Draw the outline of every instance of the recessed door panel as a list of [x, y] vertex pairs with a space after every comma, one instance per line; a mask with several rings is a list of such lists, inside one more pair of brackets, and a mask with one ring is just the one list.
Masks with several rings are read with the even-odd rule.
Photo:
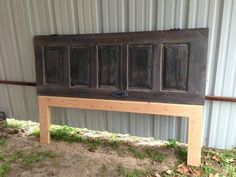
[[118, 46], [100, 46], [98, 52], [98, 57], [99, 55], [98, 61], [99, 65], [99, 86], [102, 87], [119, 87], [119, 83], [120, 63], [121, 58], [120, 57], [120, 47]]
[[90, 74], [90, 63], [89, 48], [81, 47], [74, 47], [72, 48], [71, 49], [70, 64], [71, 80], [71, 84], [72, 86], [77, 85], [82, 85], [89, 86]]
[[65, 96], [88, 98], [109, 99], [171, 103], [194, 104], [204, 104], [205, 94], [205, 88], [207, 52], [208, 29], [186, 29], [184, 30], [173, 30], [138, 32], [112, 33], [48, 36], [36, 36], [34, 39], [35, 48], [37, 83], [37, 93], [40, 95]]
[[129, 46], [129, 50], [128, 69], [129, 69], [128, 76], [129, 76], [128, 83], [128, 87], [130, 88], [147, 89], [151, 89], [152, 87], [152, 78], [153, 68], [152, 45], [131, 45]]
[[188, 64], [189, 56], [188, 58], [189, 49], [188, 44], [164, 44], [163, 47], [162, 61], [163, 65], [162, 72], [162, 89], [165, 90], [174, 90], [187, 91], [188, 87]]
[[63, 85], [64, 81], [63, 70], [63, 48], [61, 47], [46, 47], [45, 50], [44, 62], [45, 70], [45, 84], [54, 85]]

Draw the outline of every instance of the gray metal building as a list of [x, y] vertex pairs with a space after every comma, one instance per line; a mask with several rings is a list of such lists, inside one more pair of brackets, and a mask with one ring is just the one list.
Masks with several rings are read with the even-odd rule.
[[[73, 34], [115, 32], [160, 30], [174, 28], [186, 28], [209, 27], [209, 39], [206, 95], [236, 97], [236, 0], [118, 0], [0, 0], [0, 80], [11, 80], [18, 81], [35, 82], [35, 69], [33, 45], [33, 35], [60, 34]], [[57, 108], [53, 110], [53, 123], [60, 124], [68, 124], [77, 127], [85, 127], [95, 130], [105, 130], [122, 133], [129, 133], [133, 135], [148, 137], [152, 137], [164, 140], [174, 138], [182, 142], [186, 142], [187, 138], [187, 120], [174, 117], [162, 118], [162, 116], [154, 116], [126, 113], [69, 109], [61, 109]], [[236, 146], [236, 103], [229, 102], [207, 101], [206, 100], [204, 114], [203, 141], [205, 145], [218, 148], [231, 148]], [[26, 120], [38, 121], [38, 114], [36, 90], [35, 87], [7, 85], [0, 84], [0, 110], [5, 111], [8, 117], [13, 117]]]

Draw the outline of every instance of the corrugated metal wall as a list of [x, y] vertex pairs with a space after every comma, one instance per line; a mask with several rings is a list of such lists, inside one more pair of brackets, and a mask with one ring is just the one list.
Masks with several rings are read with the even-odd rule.
[[[236, 96], [236, 0], [229, 0], [225, 1], [221, 0], [16, 0], [0, 0], [0, 79], [4, 79], [22, 81], [35, 81], [35, 75], [34, 56], [32, 39], [34, 35], [45, 34], [67, 34], [90, 33], [116, 32], [154, 30], [158, 30], [174, 28], [185, 28], [206, 27], [210, 27], [208, 58], [207, 86], [206, 95], [229, 96]], [[172, 117], [164, 118], [160, 116], [154, 116], [114, 112], [80, 110], [74, 109], [60, 109], [58, 108], [53, 110], [53, 122], [60, 124], [68, 124], [73, 126], [84, 127], [96, 130], [105, 130], [142, 136], [150, 136], [160, 139], [164, 139], [175, 138], [186, 143], [187, 135], [187, 120]], [[236, 104], [224, 102], [215, 102], [206, 101], [206, 105], [204, 113], [204, 136], [203, 140], [205, 144], [211, 147], [224, 148], [230, 148], [236, 145]], [[6, 85], [0, 85], [0, 109], [6, 112], [8, 116], [20, 119], [29, 119], [34, 121], [38, 120], [37, 100], [35, 88], [30, 87]]]

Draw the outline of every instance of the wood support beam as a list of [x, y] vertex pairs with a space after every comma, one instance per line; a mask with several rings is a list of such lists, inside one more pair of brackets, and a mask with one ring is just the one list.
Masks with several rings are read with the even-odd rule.
[[50, 135], [49, 130], [51, 118], [50, 115], [50, 107], [54, 107], [77, 108], [82, 109], [97, 110], [116, 111], [123, 112], [140, 113], [158, 115], [181, 116], [189, 118], [188, 137], [188, 157], [187, 161], [188, 165], [197, 166], [201, 165], [201, 157], [202, 135], [202, 118], [203, 106], [199, 105], [176, 104], [160, 103], [149, 102], [127, 101], [112, 100], [98, 99], [76, 98], [61, 97], [43, 96], [39, 96], [39, 108], [40, 130], [40, 142], [43, 144], [50, 144]]

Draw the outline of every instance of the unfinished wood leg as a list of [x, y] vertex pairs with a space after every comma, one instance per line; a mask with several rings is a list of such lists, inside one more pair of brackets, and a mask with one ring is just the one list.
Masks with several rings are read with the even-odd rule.
[[189, 117], [188, 134], [188, 151], [187, 164], [193, 166], [200, 166], [201, 162], [201, 156], [202, 138], [202, 113], [200, 110], [200, 112], [196, 114]]
[[50, 109], [47, 104], [46, 100], [44, 98], [40, 98], [39, 96], [39, 114], [40, 130], [40, 143], [45, 144], [49, 144], [50, 142], [50, 133], [49, 131], [51, 118], [50, 117]]

